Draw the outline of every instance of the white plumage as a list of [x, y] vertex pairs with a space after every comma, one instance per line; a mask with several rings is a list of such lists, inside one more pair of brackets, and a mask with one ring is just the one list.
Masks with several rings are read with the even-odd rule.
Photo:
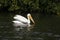
[[31, 16], [31, 14], [27, 14], [27, 18], [24, 17], [20, 15], [17, 15], [12, 18], [16, 19], [13, 21], [15, 27], [16, 26], [27, 27], [31, 26], [30, 25], [30, 18], [31, 20], [34, 24], [34, 21]]
[[20, 15], [17, 15], [13, 18], [22, 22], [28, 22], [27, 18], [24, 17]]

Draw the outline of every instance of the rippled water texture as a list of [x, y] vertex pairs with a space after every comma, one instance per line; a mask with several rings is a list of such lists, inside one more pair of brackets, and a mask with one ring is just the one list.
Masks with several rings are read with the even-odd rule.
[[11, 16], [12, 15], [7, 15], [1, 14], [0, 17], [0, 40], [60, 40], [60, 17], [54, 16], [51, 17], [47, 16], [43, 17], [45, 16], [41, 16], [38, 14], [32, 14], [34, 19], [36, 23], [35, 26], [31, 26], [33, 27], [29, 30], [31, 31], [27, 30], [27, 28], [20, 29], [20, 27], [16, 28], [17, 27], [13, 26], [12, 20], [13, 22], [13, 15]]

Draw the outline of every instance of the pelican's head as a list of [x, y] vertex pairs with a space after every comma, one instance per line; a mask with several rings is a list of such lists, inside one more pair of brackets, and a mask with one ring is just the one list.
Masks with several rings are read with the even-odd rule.
[[33, 22], [35, 25], [35, 23], [30, 13], [28, 13], [27, 16], [27, 18]]

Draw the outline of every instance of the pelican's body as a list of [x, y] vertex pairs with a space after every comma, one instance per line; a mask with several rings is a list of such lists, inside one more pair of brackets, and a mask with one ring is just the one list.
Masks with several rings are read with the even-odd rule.
[[30, 25], [30, 18], [34, 24], [33, 18], [32, 20], [31, 14], [27, 14], [27, 18], [24, 17], [20, 15], [17, 15], [12, 18], [16, 19], [13, 21], [15, 27], [16, 26], [27, 27], [31, 26]]

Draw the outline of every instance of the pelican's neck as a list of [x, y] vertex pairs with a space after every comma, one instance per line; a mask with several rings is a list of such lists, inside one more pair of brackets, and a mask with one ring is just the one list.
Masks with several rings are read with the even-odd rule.
[[30, 19], [28, 15], [27, 19], [28, 17], [28, 24], [30, 24]]

